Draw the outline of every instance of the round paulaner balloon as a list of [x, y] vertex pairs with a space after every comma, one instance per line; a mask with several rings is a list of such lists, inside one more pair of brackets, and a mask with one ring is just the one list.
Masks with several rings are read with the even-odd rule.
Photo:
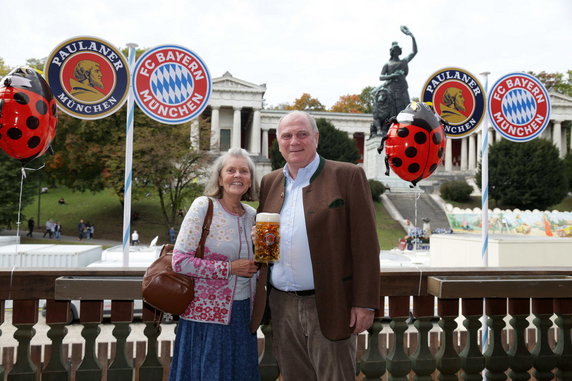
[[387, 175], [389, 175], [389, 168], [402, 179], [411, 182], [414, 186], [421, 180], [430, 176], [437, 168], [443, 158], [445, 146], [445, 135], [442, 121], [429, 106], [423, 103], [412, 102], [402, 111], [398, 115], [390, 126], [387, 139], [385, 143]]
[[56, 103], [48, 84], [36, 70], [28, 67], [20, 67], [15, 69], [0, 81], [0, 147], [9, 155], [25, 164], [33, 159], [42, 155], [48, 148], [55, 135], [57, 122]]

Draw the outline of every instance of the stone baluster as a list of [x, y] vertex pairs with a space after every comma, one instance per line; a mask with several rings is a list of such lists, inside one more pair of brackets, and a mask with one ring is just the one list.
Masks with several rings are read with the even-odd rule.
[[537, 328], [537, 341], [532, 351], [534, 368], [533, 375], [538, 381], [548, 381], [553, 379], [554, 375], [552, 372], [556, 365], [556, 357], [550, 347], [548, 336], [549, 329], [552, 325], [550, 318], [553, 313], [553, 299], [545, 298], [532, 298], [532, 312], [534, 315], [533, 323]]
[[461, 360], [455, 349], [454, 340], [454, 332], [457, 325], [456, 321], [459, 311], [459, 299], [438, 299], [438, 314], [440, 317], [439, 325], [443, 331], [439, 349], [436, 355], [436, 367], [439, 371], [438, 379], [441, 381], [456, 381], [458, 372], [461, 366]]
[[388, 355], [386, 361], [389, 373], [389, 381], [408, 381], [407, 377], [411, 369], [411, 361], [406, 353], [404, 348], [405, 332], [408, 327], [406, 321], [409, 316], [409, 296], [389, 296], [389, 314], [392, 319], [390, 325], [394, 333], [394, 342]]
[[412, 361], [412, 368], [415, 373], [414, 381], [431, 381], [434, 372], [436, 368], [436, 360], [429, 348], [429, 332], [433, 326], [432, 321], [435, 315], [435, 306], [434, 308], [435, 298], [432, 296], [413, 296], [413, 314], [416, 318], [414, 325], [418, 332], [418, 341], [416, 350], [411, 357]]
[[163, 366], [159, 359], [158, 344], [158, 338], [161, 332], [160, 318], [160, 312], [156, 310], [152, 307], [145, 303], [144, 302], [142, 319], [145, 324], [144, 334], [147, 339], [147, 352], [144, 360], [140, 368], [139, 381], [150, 381], [161, 380], [163, 377]]
[[526, 330], [529, 325], [527, 318], [530, 313], [530, 299], [524, 298], [509, 298], [508, 303], [508, 312], [511, 317], [510, 324], [513, 329], [513, 337], [510, 341], [510, 347], [508, 352], [510, 369], [508, 375], [511, 380], [518, 381], [525, 381], [530, 379], [529, 371], [532, 366], [532, 356], [528, 350], [526, 340]]
[[479, 319], [483, 313], [483, 300], [470, 298], [468, 299], [462, 299], [462, 313], [465, 318], [463, 324], [467, 330], [467, 342], [460, 354], [462, 367], [461, 376], [465, 381], [478, 381], [482, 380], [481, 372], [484, 368], [485, 364], [485, 359], [479, 347], [479, 329], [482, 325]]
[[84, 355], [83, 359], [76, 372], [76, 379], [84, 381], [98, 381], [102, 379], [102, 372], [101, 365], [98, 360], [96, 354], [96, 339], [100, 332], [99, 324], [103, 321], [103, 301], [86, 301], [82, 300], [80, 304], [80, 322], [84, 327], [81, 333], [85, 340]]
[[259, 363], [259, 368], [261, 379], [263, 381], [273, 381], [277, 380], [280, 373], [276, 359], [273, 354], [272, 345], [272, 328], [271, 323], [267, 325], [262, 325], [261, 329], [264, 336], [264, 345], [263, 352], [260, 358]]
[[558, 358], [557, 365], [556, 376], [557, 380], [572, 380], [572, 342], [571, 338], [572, 318], [572, 298], [554, 299], [554, 311], [557, 317], [555, 322], [559, 329], [559, 332], [556, 346], [554, 352]]
[[379, 335], [383, 328], [382, 320], [383, 316], [385, 297], [380, 297], [380, 306], [376, 313], [372, 326], [368, 330], [367, 348], [361, 359], [360, 365], [360, 369], [364, 376], [363, 381], [369, 381], [378, 380], [386, 373], [386, 363], [380, 351], [379, 344]]
[[131, 331], [130, 324], [133, 320], [133, 300], [126, 300], [116, 301], [112, 301], [111, 316], [111, 321], [115, 326], [112, 333], [116, 340], [116, 345], [115, 358], [108, 369], [107, 381], [117, 381], [130, 380], [134, 378], [135, 374], [133, 363], [133, 359], [128, 356], [127, 351], [127, 338]]
[[35, 330], [33, 327], [38, 321], [38, 300], [13, 300], [13, 309], [12, 324], [17, 328], [14, 334], [14, 338], [18, 341], [17, 356], [17, 360], [7, 377], [7, 381], [35, 381], [38, 373], [38, 369], [33, 363], [31, 359], [31, 348], [30, 344], [31, 340], [35, 334]]
[[64, 352], [63, 341], [68, 331], [66, 325], [71, 319], [70, 301], [65, 301], [47, 300], [46, 305], [46, 322], [50, 328], [47, 335], [51, 342], [51, 354], [46, 367], [42, 372], [42, 381], [67, 381], [70, 377], [70, 368], [67, 360], [67, 356]]
[[[4, 300], [0, 300], [0, 326], [4, 323], [5, 317], [5, 302]], [[5, 372], [4, 368], [1, 363], [0, 366], [0, 380], [4, 380], [4, 372]], [[1, 329], [0, 332], [0, 338], [1, 340], [2, 333]]]
[[503, 381], [507, 379], [505, 372], [508, 368], [509, 360], [508, 356], [503, 347], [502, 336], [502, 332], [505, 325], [504, 319], [507, 313], [507, 298], [485, 298], [485, 312], [487, 317], [487, 325], [490, 329], [488, 344], [484, 354], [485, 360], [485, 376], [487, 380], [496, 381]]

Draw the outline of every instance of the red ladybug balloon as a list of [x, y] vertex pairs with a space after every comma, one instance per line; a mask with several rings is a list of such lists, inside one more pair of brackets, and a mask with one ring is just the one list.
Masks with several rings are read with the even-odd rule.
[[0, 146], [8, 155], [19, 160], [24, 164], [45, 153], [54, 137], [57, 123], [56, 103], [48, 84], [36, 70], [28, 67], [16, 68], [0, 81]]
[[430, 176], [437, 168], [443, 159], [445, 147], [445, 135], [442, 121], [429, 106], [423, 103], [412, 102], [402, 111], [398, 115], [390, 126], [385, 146], [386, 154], [385, 160], [387, 169], [386, 175], [389, 175], [389, 168], [402, 179], [411, 182], [414, 186], [421, 180]]

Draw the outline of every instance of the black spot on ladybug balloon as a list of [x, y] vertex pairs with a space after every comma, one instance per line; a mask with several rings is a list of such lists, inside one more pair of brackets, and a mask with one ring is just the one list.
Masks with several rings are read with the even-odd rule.
[[428, 177], [435, 171], [442, 160], [446, 141], [442, 121], [429, 106], [423, 103], [412, 102], [402, 111], [398, 115], [390, 126], [385, 144], [387, 175], [389, 175], [389, 168], [403, 180], [410, 181], [414, 186], [421, 180]]
[[45, 153], [55, 135], [57, 122], [56, 103], [48, 84], [36, 70], [28, 67], [16, 68], [0, 81], [0, 147], [10, 156], [19, 160], [24, 164]]

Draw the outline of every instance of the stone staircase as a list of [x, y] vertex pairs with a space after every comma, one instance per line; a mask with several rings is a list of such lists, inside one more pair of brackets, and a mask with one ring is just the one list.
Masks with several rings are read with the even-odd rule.
[[412, 223], [411, 227], [415, 226], [421, 228], [423, 227], [423, 218], [430, 218], [430, 227], [433, 232], [436, 229], [441, 229], [450, 230], [450, 225], [444, 210], [440, 204], [434, 197], [429, 194], [422, 191], [411, 191], [409, 192], [387, 192], [383, 194], [383, 198], [384, 204], [394, 219], [399, 221], [407, 232], [408, 227], [403, 221], [408, 220]]

